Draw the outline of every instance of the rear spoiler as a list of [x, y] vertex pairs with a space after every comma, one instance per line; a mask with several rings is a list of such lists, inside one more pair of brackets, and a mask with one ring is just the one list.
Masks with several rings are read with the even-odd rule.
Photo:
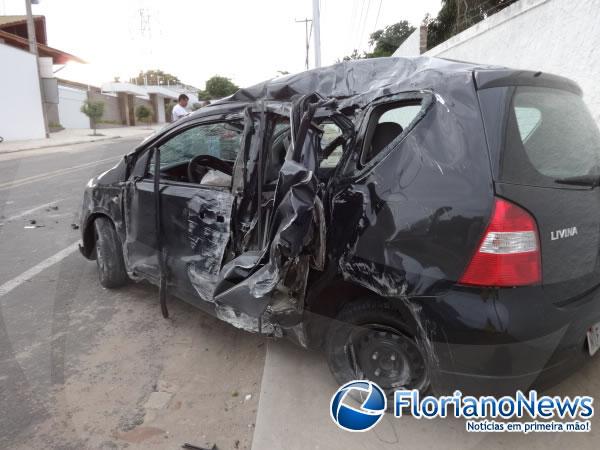
[[508, 69], [502, 69], [500, 70], [476, 70], [473, 74], [476, 87], [478, 90], [496, 87], [511, 86], [537, 86], [565, 90], [581, 96], [583, 92], [577, 83], [567, 78], [560, 76], [541, 72], [512, 70]]

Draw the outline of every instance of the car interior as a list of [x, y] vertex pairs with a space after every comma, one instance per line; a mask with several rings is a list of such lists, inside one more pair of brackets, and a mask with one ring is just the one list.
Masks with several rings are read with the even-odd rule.
[[361, 158], [361, 164], [365, 164], [374, 158], [400, 135], [409, 126], [421, 109], [421, 100], [408, 102], [385, 104], [374, 109], [371, 115], [364, 142], [363, 151]]
[[[226, 188], [231, 188], [233, 170], [237, 151], [239, 151], [243, 129], [241, 122], [229, 122], [217, 124], [201, 125], [183, 132], [171, 139], [161, 146], [161, 179]], [[363, 165], [375, 157], [404, 131], [421, 109], [421, 102], [418, 100], [400, 104], [396, 102], [383, 105], [375, 109], [371, 114], [365, 137], [361, 161]], [[267, 193], [275, 190], [280, 170], [290, 144], [290, 128], [288, 119], [282, 119], [275, 123], [268, 152], [265, 159], [263, 192]], [[319, 124], [323, 131], [320, 165], [318, 171], [318, 179], [326, 183], [333, 173], [343, 153], [343, 140], [341, 129], [334, 123], [327, 120]]]

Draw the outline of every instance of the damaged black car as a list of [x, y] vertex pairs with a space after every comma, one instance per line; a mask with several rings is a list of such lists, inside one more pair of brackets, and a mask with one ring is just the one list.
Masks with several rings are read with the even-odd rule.
[[83, 256], [97, 261], [101, 285], [115, 289], [131, 280], [146, 280], [158, 286], [163, 316], [168, 316], [167, 293], [174, 295], [241, 329], [276, 337], [287, 336], [305, 347], [324, 349], [336, 380], [371, 379], [388, 391], [401, 387], [437, 392], [514, 393], [514, 389], [544, 388], [564, 378], [598, 350], [600, 343], [600, 197], [600, 133], [583, 102], [580, 88], [568, 79], [548, 74], [421, 57], [349, 61], [262, 83], [192, 113], [149, 137], [112, 169], [91, 180], [85, 191], [81, 221]]

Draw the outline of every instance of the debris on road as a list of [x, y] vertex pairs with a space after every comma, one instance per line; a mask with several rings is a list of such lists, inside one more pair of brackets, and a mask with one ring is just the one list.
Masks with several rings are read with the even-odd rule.
[[75, 223], [71, 223], [71, 227], [73, 230], [77, 230], [79, 229], [79, 225]]
[[182, 448], [186, 449], [195, 450], [218, 450], [216, 444], [213, 444], [212, 447], [201, 447], [193, 445], [188, 443], [184, 443], [182, 446]]
[[29, 225], [24, 226], [24, 229], [34, 229], [44, 227], [44, 225], [39, 225], [37, 224], [37, 220], [33, 219], [30, 219], [29, 221]]

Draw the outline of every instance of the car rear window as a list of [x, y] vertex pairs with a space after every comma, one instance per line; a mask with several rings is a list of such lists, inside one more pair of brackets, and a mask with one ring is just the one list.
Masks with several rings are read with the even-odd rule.
[[557, 187], [556, 180], [579, 176], [600, 174], [600, 133], [597, 125], [581, 97], [575, 93], [569, 91], [545, 87], [521, 86], [511, 89], [506, 97], [508, 105], [505, 109], [504, 132], [500, 161], [499, 176], [501, 181], [532, 185], [552, 186]]

